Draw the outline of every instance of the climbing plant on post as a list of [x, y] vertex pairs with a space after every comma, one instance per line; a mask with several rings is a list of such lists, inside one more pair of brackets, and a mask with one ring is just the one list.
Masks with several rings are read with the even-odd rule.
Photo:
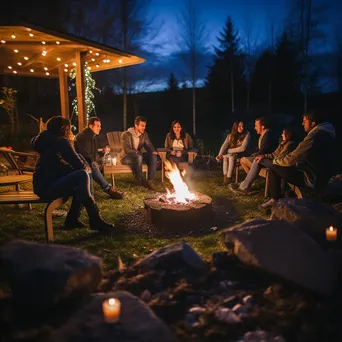
[[16, 95], [17, 91], [16, 90], [12, 88], [2, 87], [0, 91], [0, 107], [4, 108], [9, 118], [9, 122], [11, 126], [11, 134], [14, 134], [19, 125], [18, 114], [17, 110]]
[[[97, 88], [96, 87], [96, 83], [91, 74], [91, 73], [88, 68], [85, 68], [84, 72], [85, 78], [85, 102], [87, 110], [87, 119], [92, 115], [90, 114], [94, 114], [96, 115], [95, 105], [93, 101], [94, 97], [94, 93], [93, 92], [94, 90], [101, 91]], [[72, 102], [73, 111], [77, 116], [78, 114], [78, 110], [77, 97], [75, 97]], [[69, 76], [71, 80], [75, 80], [76, 78], [76, 70], [75, 68], [70, 71], [70, 72]], [[71, 85], [75, 86], [75, 82]]]

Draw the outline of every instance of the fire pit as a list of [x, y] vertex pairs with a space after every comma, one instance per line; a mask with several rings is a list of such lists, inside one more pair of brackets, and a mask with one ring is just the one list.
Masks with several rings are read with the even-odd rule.
[[166, 174], [173, 186], [173, 191], [167, 189], [167, 193], [155, 193], [147, 196], [144, 201], [145, 207], [145, 216], [148, 223], [153, 224], [165, 229], [183, 231], [185, 229], [194, 231], [199, 229], [202, 225], [212, 220], [212, 199], [207, 195], [197, 192], [191, 193], [183, 178], [185, 174], [180, 172], [176, 165], [167, 161], [165, 162]]

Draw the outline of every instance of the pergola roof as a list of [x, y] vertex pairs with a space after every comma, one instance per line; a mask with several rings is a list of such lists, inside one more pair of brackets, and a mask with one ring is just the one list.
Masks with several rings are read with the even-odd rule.
[[28, 23], [23, 23], [15, 25], [8, 25], [0, 26], [0, 73], [13, 75], [57, 78], [61, 66], [67, 74], [76, 66], [76, 56], [78, 52], [84, 53], [84, 61], [89, 70], [93, 72], [137, 64], [142, 63], [146, 60], [139, 57], [105, 45], [99, 44], [89, 40], [79, 38], [75, 36], [54, 31]]

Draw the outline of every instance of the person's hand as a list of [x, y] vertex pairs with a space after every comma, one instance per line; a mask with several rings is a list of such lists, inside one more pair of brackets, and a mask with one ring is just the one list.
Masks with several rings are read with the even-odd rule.
[[105, 154], [110, 153], [110, 148], [111, 147], [107, 146], [103, 149], [103, 151]]
[[256, 156], [255, 159], [257, 163], [259, 163], [266, 157], [263, 155], [258, 155], [260, 156]]
[[175, 151], [171, 151], [170, 153], [171, 155], [175, 155], [176, 154]]
[[177, 151], [176, 153], [176, 157], [181, 157], [182, 155], [181, 151]]
[[222, 155], [218, 155], [217, 157], [216, 155], [216, 160], [219, 161], [222, 159]]
[[152, 154], [157, 155], [159, 154], [157, 153], [159, 152], [155, 151], [153, 152], [152, 153]]

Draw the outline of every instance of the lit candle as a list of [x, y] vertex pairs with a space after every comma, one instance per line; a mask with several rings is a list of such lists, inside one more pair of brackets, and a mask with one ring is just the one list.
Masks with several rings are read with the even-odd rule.
[[115, 157], [113, 158], [112, 159], [112, 163], [113, 165], [117, 165], [117, 158]]
[[105, 321], [109, 323], [114, 323], [119, 321], [121, 305], [120, 301], [117, 299], [112, 298], [105, 300], [102, 305]]
[[326, 239], [330, 241], [332, 240], [336, 240], [337, 238], [337, 228], [336, 228], [332, 226], [328, 227], [330, 228], [326, 228]]

